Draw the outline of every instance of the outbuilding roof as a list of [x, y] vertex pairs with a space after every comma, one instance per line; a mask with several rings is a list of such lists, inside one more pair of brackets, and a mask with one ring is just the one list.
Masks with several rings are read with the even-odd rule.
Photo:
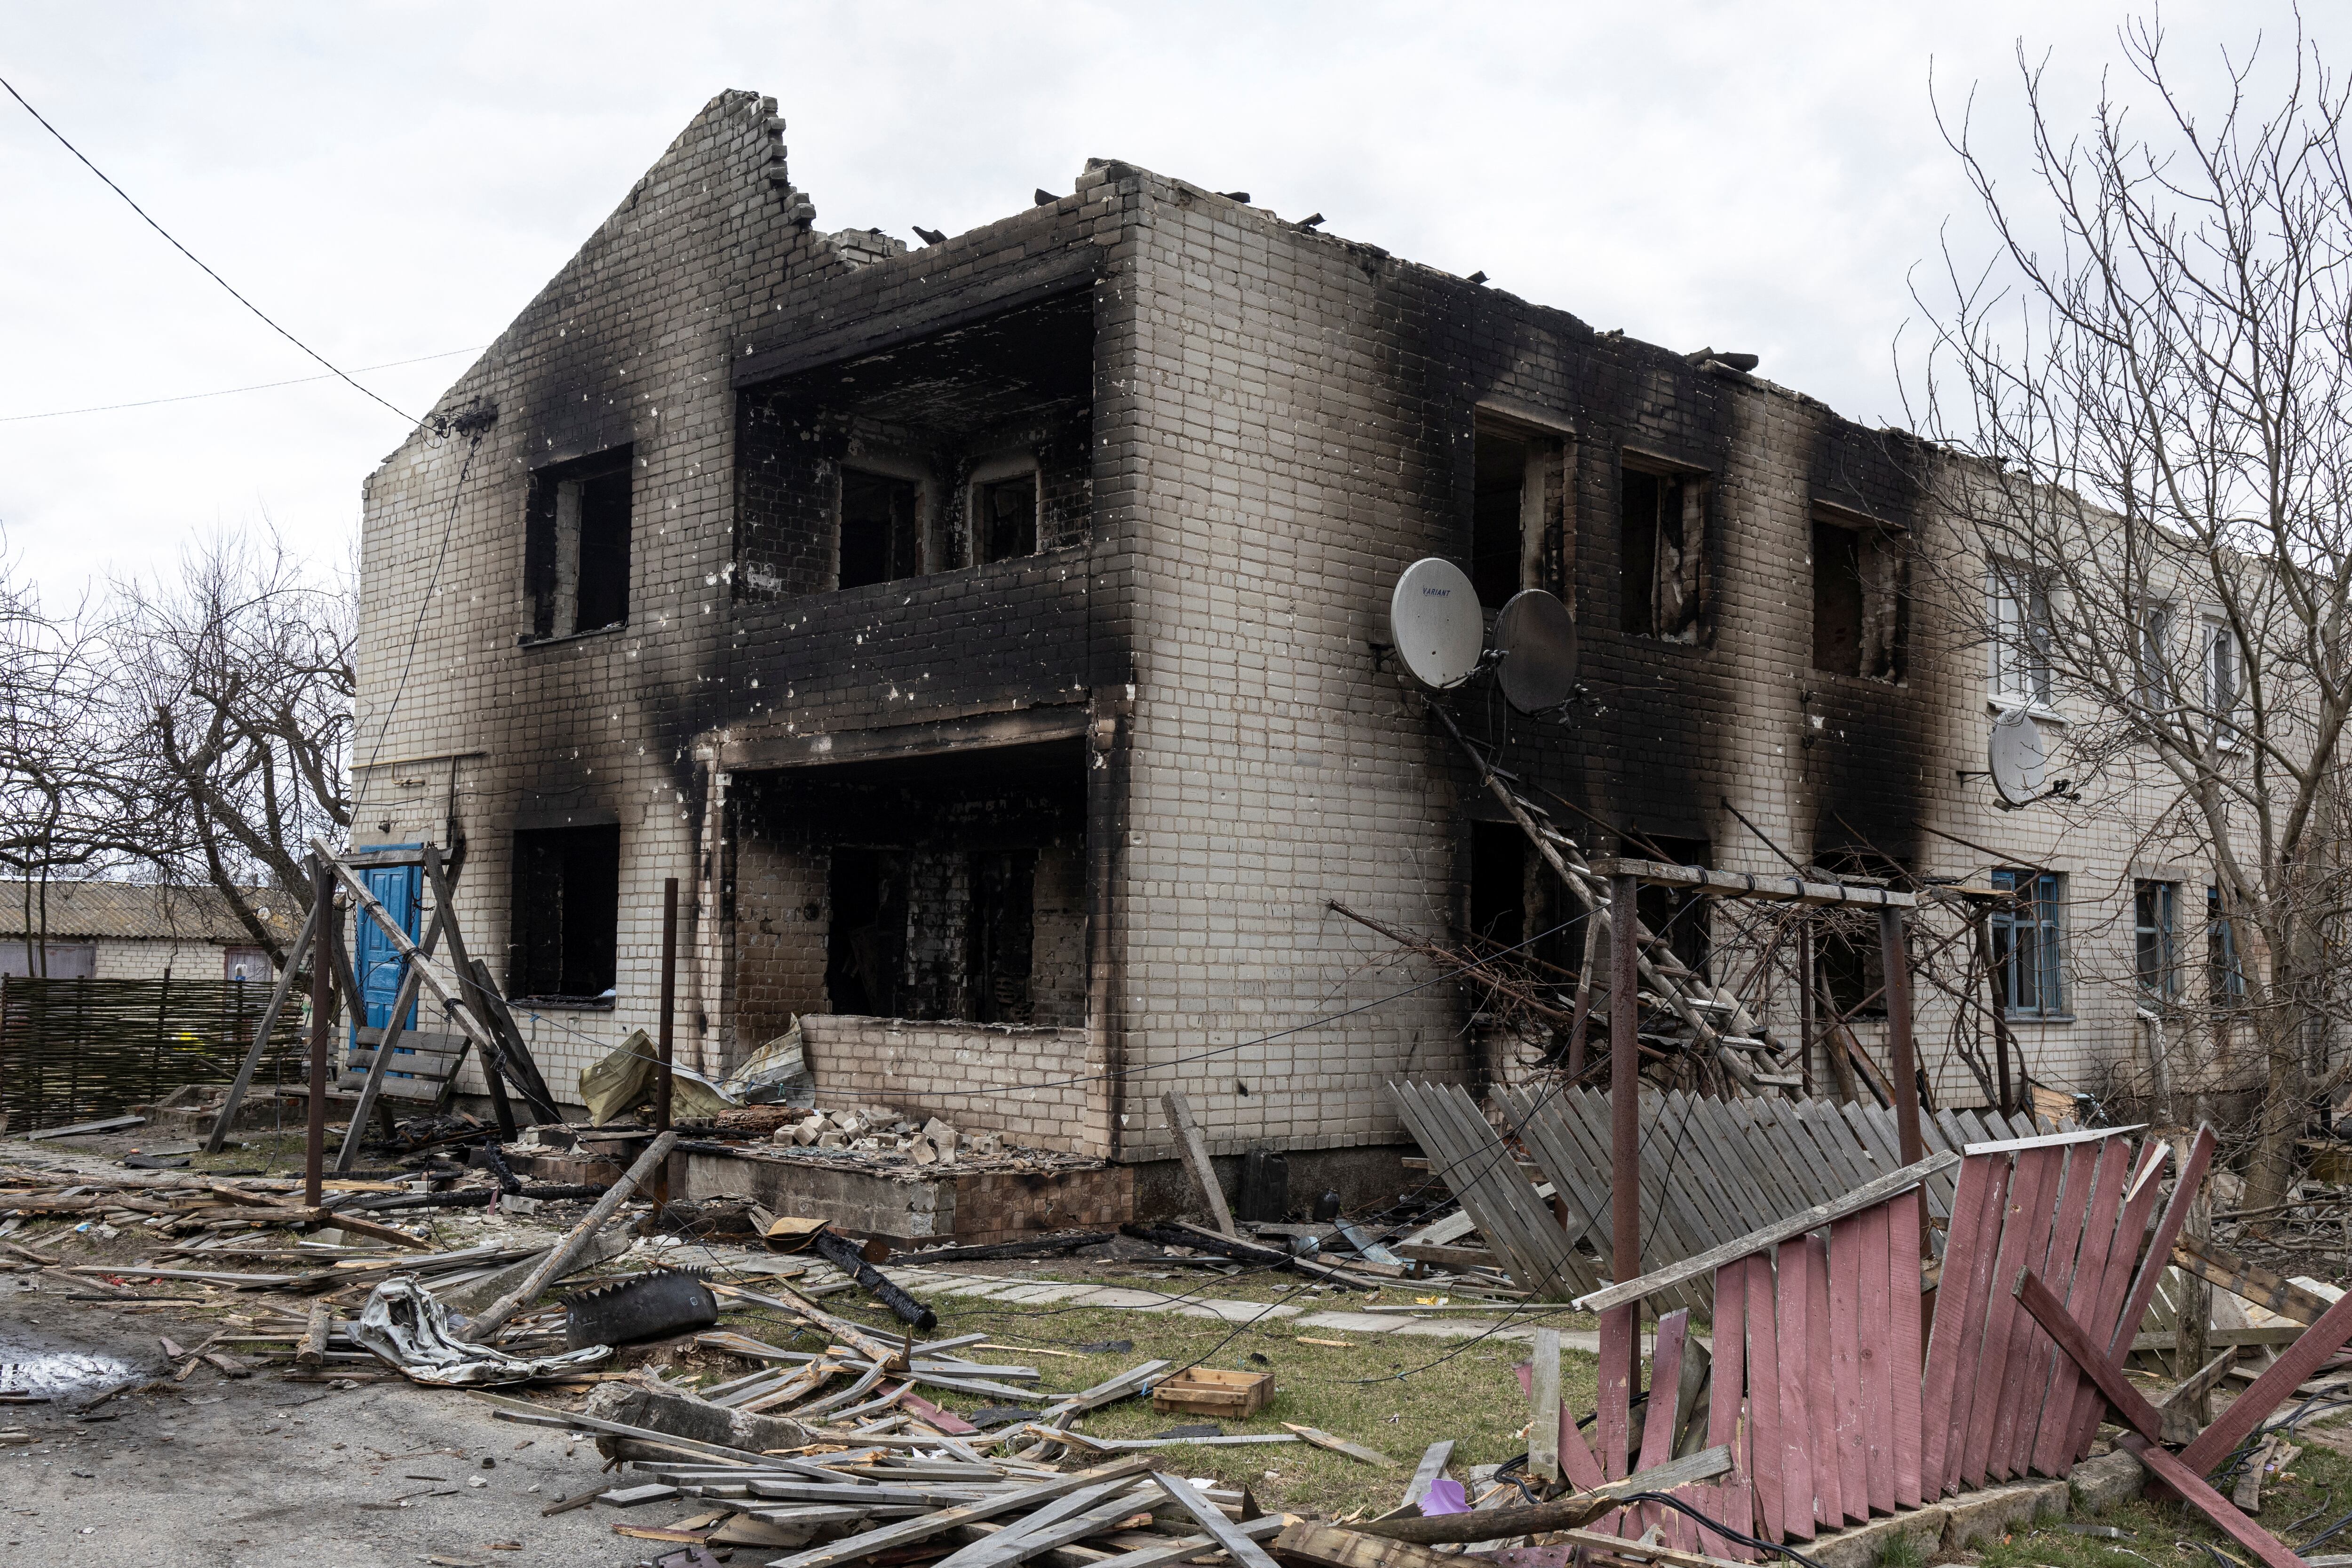
[[[156, 940], [236, 945], [250, 944], [254, 940], [218, 889], [100, 881], [51, 881], [46, 884], [0, 880], [0, 937], [23, 937], [45, 929], [48, 941], [75, 939]], [[291, 938], [299, 923], [293, 896], [277, 889], [257, 889], [247, 891], [249, 900], [283, 941]], [[27, 921], [28, 892], [31, 901], [31, 921]]]

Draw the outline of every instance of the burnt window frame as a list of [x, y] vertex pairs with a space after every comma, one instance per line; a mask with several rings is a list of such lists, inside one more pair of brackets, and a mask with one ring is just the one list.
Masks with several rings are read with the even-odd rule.
[[[523, 563], [523, 604], [529, 625], [516, 638], [524, 647], [624, 629], [629, 623], [633, 598], [636, 480], [639, 468], [633, 443], [625, 443], [580, 457], [543, 465], [530, 473], [526, 498]], [[617, 615], [583, 626], [584, 525], [579, 506], [584, 488], [625, 477], [625, 483], [617, 487], [624, 500], [617, 579], [609, 571], [597, 577], [607, 588], [617, 580]], [[568, 489], [573, 513], [567, 528], [564, 513]]]
[[[934, 506], [932, 478], [923, 467], [869, 453], [861, 453], [835, 465], [832, 514], [833, 550], [833, 591], [841, 592], [905, 581], [928, 574], [931, 569]], [[893, 534], [884, 542], [884, 574], [848, 582], [845, 566], [849, 557], [848, 491], [852, 474], [906, 487], [911, 491], [910, 513], [901, 533], [894, 522]]]
[[[618, 823], [589, 823], [514, 830], [509, 849], [509, 910], [507, 989], [510, 1000], [581, 1008], [611, 1008], [617, 998], [620, 899], [625, 850]], [[544, 860], [527, 868], [526, 858], [559, 845], [568, 852], [554, 893], [547, 891]], [[595, 850], [609, 849], [610, 869], [577, 878], [580, 890], [575, 895], [573, 855], [584, 858], [593, 840]], [[541, 928], [551, 917], [562, 921], [552, 934], [556, 953], [552, 975], [541, 969], [548, 933]], [[602, 976], [605, 984], [593, 990], [565, 984], [583, 976]], [[587, 919], [573, 927], [574, 903]], [[555, 984], [551, 990], [539, 983], [551, 978]]]
[[[1044, 463], [1034, 449], [1004, 451], [972, 462], [963, 486], [966, 559], [972, 567], [1028, 559], [1045, 552], [1045, 530]], [[982, 513], [983, 498], [1000, 488], [1025, 479], [1030, 487], [1032, 506], [1028, 551], [999, 554], [988, 546], [988, 523]]]
[[[1615, 574], [1617, 624], [1621, 634], [1660, 645], [1701, 647], [1711, 646], [1715, 633], [1717, 597], [1711, 555], [1717, 533], [1715, 474], [1710, 470], [1630, 445], [1619, 448], [1614, 522], [1618, 570]], [[1673, 634], [1658, 631], [1658, 528], [1664, 506], [1662, 495], [1649, 524], [1654, 531], [1639, 559], [1646, 563], [1647, 604], [1638, 617], [1628, 612], [1637, 600], [1630, 590], [1636, 557], [1628, 514], [1632, 500], [1627, 481], [1630, 476], [1677, 487], [1681, 494], [1683, 569], [1676, 574], [1677, 584], [1692, 606]], [[1688, 537], [1693, 521], [1698, 526], [1696, 544]]]
[[[1900, 687], [1906, 681], [1911, 616], [1910, 537], [1906, 529], [1868, 514], [1817, 500], [1810, 508], [1807, 544], [1810, 597], [1808, 666], [1814, 673]], [[1853, 668], [1823, 663], [1821, 638], [1822, 537], [1828, 530], [1851, 550], [1857, 606]]]

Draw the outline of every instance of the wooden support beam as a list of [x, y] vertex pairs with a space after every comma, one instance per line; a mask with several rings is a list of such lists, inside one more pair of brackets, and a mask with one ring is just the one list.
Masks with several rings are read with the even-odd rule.
[[2184, 1234], [2174, 1243], [2173, 1262], [2183, 1270], [2304, 1325], [2315, 1324], [2328, 1310], [2330, 1301], [2270, 1269], [2230, 1253], [2205, 1237]]
[[320, 917], [315, 902], [286, 955], [278, 981], [262, 1015], [253, 1040], [207, 1137], [204, 1152], [208, 1156], [221, 1152], [238, 1110], [247, 1093], [277, 1020], [290, 994], [296, 973], [312, 944]]
[[1842, 905], [1901, 909], [1915, 908], [1918, 900], [1912, 894], [1892, 889], [1808, 882], [1795, 877], [1763, 877], [1620, 857], [1596, 858], [1589, 863], [1592, 873], [1602, 878], [1631, 877], [1647, 884], [1688, 889], [1711, 895], [1813, 905]]
[[2031, 1268], [2021, 1270], [2013, 1286], [2019, 1302], [2051, 1336], [2130, 1426], [2154, 1442], [2161, 1442], [2163, 1416], [2125, 1377], [2119, 1361], [2104, 1354], [2063, 1303]]
[[2253, 1432], [2259, 1424], [2352, 1337], [2352, 1294], [2348, 1294], [2303, 1332], [2246, 1391], [2239, 1395], [2179, 1457], [2182, 1464], [2200, 1477], [2209, 1472]]
[[2136, 1454], [2155, 1478], [2176, 1491], [2234, 1541], [2254, 1553], [2270, 1568], [2307, 1568], [2303, 1560], [2274, 1537], [2243, 1515], [2189, 1467], [2184, 1457], [2178, 1458], [2161, 1447], [2135, 1433], [2125, 1435], [2121, 1445]]
[[1239, 1235], [1215, 1175], [1202, 1133], [1192, 1118], [1187, 1099], [1181, 1091], [1170, 1090], [1161, 1099], [1171, 1127], [1177, 1132], [1179, 1152], [1221, 1235], [1237, 1239]]

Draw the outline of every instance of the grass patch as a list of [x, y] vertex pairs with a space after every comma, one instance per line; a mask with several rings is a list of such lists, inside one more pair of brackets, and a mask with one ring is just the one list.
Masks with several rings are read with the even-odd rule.
[[[1396, 1459], [1394, 1469], [1370, 1466], [1302, 1442], [1169, 1450], [1184, 1473], [1250, 1488], [1265, 1505], [1329, 1517], [1394, 1508], [1425, 1447], [1443, 1438], [1455, 1441], [1452, 1474], [1522, 1453], [1528, 1411], [1512, 1369], [1527, 1350], [1517, 1341], [1355, 1334], [1276, 1320], [1244, 1327], [1204, 1317], [1094, 1308], [1032, 1307], [951, 1297], [932, 1299], [941, 1319], [935, 1338], [985, 1331], [992, 1344], [1068, 1352], [1024, 1360], [1015, 1351], [967, 1352], [977, 1359], [1035, 1366], [1041, 1374], [1035, 1408], [1057, 1394], [1091, 1386], [1147, 1358], [1274, 1374], [1276, 1393], [1267, 1408], [1247, 1420], [1220, 1423], [1226, 1435], [1283, 1433], [1285, 1421], [1315, 1426]], [[1202, 1417], [1155, 1413], [1147, 1400], [1130, 1400], [1089, 1414], [1082, 1430], [1099, 1437], [1144, 1437]], [[1591, 1409], [1595, 1395], [1595, 1358], [1572, 1352], [1563, 1355], [1563, 1394], [1575, 1408]], [[992, 1401], [927, 1391], [942, 1404], [965, 1414]], [[1112, 1341], [1131, 1341], [1131, 1351], [1087, 1352], [1078, 1347]], [[729, 1323], [758, 1335], [757, 1321], [730, 1314]], [[1344, 1347], [1299, 1343], [1300, 1335], [1345, 1342]], [[828, 1306], [853, 1305], [837, 1296]]]
[[[2252, 1563], [2252, 1557], [2194, 1510], [2179, 1504], [2154, 1503], [2136, 1498], [2105, 1511], [2074, 1521], [2118, 1527], [2133, 1533], [2125, 1541], [2107, 1540], [2070, 1531], [2063, 1522], [2039, 1520], [2000, 1542], [1982, 1543], [1951, 1560], [1981, 1563], [1986, 1568], [2227, 1568], [2228, 1562]], [[2352, 1509], [2352, 1460], [2323, 1445], [2308, 1444], [2284, 1476], [2271, 1476], [2263, 1487], [2257, 1522], [2295, 1549]], [[2352, 1533], [2349, 1530], [2316, 1551], [2332, 1552]]]

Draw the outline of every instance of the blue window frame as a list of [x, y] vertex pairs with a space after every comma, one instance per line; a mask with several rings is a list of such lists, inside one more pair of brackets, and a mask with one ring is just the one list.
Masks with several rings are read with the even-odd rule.
[[2207, 950], [2210, 1003], [2214, 1007], [2233, 1007], [2242, 1004], [2245, 994], [2245, 977], [2231, 923], [2222, 913], [2222, 900], [2219, 887], [2210, 886], [2207, 890]]
[[2135, 972], [2141, 994], [2168, 1002], [2178, 991], [2178, 962], [2176, 927], [2178, 883], [2142, 879], [2135, 883]]
[[1992, 912], [1993, 961], [2008, 1016], [2022, 1018], [2052, 1018], [2066, 1015], [2063, 974], [2063, 879], [2059, 874], [2018, 870], [1997, 870], [1992, 873], [1993, 886], [2013, 897]]

